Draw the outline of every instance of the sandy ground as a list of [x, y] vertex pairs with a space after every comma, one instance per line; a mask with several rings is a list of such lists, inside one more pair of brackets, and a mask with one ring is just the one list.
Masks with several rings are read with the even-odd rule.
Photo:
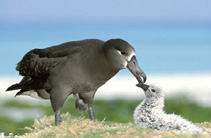
[[[211, 106], [211, 72], [209, 73], [200, 73], [178, 74], [171, 74], [173, 75], [168, 74], [162, 75], [163, 74], [157, 75], [148, 75], [148, 79], [146, 83], [149, 84], [156, 84], [162, 88], [167, 98], [170, 97], [180, 94], [186, 95], [201, 104]], [[136, 99], [140, 98], [144, 96], [143, 91], [139, 88], [134, 85], [137, 83], [136, 79], [132, 76], [115, 76], [115, 77], [108, 81], [105, 85], [98, 89], [98, 91], [95, 98], [106, 99], [118, 98], [131, 99]], [[18, 77], [11, 76], [7, 77], [0, 77], [0, 90], [1, 94], [0, 98], [1, 100], [6, 99], [10, 99], [14, 97], [15, 93], [16, 92], [5, 92], [6, 88], [12, 84], [19, 82], [21, 78], [20, 76]], [[28, 100], [32, 101], [39, 102], [39, 100], [33, 100], [33, 98], [30, 98], [26, 96], [21, 96], [16, 98], [23, 100]]]

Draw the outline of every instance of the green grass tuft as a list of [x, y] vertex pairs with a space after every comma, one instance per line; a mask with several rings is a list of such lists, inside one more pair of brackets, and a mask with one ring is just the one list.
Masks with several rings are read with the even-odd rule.
[[[25, 102], [27, 101], [22, 102], [16, 99], [8, 101], [1, 103], [0, 108], [1, 111], [7, 111], [10, 109], [15, 112], [7, 114], [6, 112], [1, 112], [0, 117], [0, 132], [4, 132], [7, 136], [11, 132], [16, 135], [22, 135], [28, 132], [30, 132], [23, 127], [30, 127], [33, 125], [34, 119], [37, 119], [38, 117], [27, 118], [31, 116], [29, 116], [24, 120], [20, 120], [15, 119], [10, 116], [11, 114], [15, 115], [17, 111], [26, 111], [28, 112], [37, 110], [40, 111], [39, 116], [44, 116], [45, 115], [49, 116], [54, 114], [51, 107], [50, 102], [47, 102], [47, 104], [43, 104], [44, 102], [40, 101], [41, 104], [36, 104], [29, 102]], [[135, 107], [143, 100], [123, 100], [119, 99], [109, 100], [101, 100], [95, 99], [93, 105], [95, 113], [96, 120], [101, 121], [105, 119], [106, 120], [105, 124], [109, 126], [114, 124], [114, 122], [119, 123], [124, 123], [128, 124], [129, 123], [133, 124], [133, 114]], [[211, 111], [211, 107], [204, 107], [197, 104], [190, 100], [184, 96], [179, 96], [169, 99], [165, 99], [165, 111], [168, 113], [174, 113], [180, 115], [185, 118], [195, 123], [205, 122], [211, 122], [211, 117], [210, 119]], [[73, 116], [78, 117], [76, 118], [82, 120], [89, 119], [88, 111], [83, 113], [84, 114], [80, 114], [78, 110], [75, 110], [74, 99], [70, 97], [65, 103], [62, 109], [61, 113], [65, 113], [69, 112]], [[68, 121], [73, 122], [70, 120], [65, 120]], [[114, 132], [115, 134], [115, 129]]]

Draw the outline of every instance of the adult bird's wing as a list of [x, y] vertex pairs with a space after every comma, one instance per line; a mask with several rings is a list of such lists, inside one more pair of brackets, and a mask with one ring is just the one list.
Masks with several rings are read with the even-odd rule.
[[50, 74], [50, 70], [66, 60], [68, 56], [72, 56], [77, 53], [81, 51], [83, 49], [79, 46], [77, 46], [69, 42], [63, 44], [55, 46], [50, 47], [45, 49], [34, 49], [28, 52], [18, 64], [16, 68], [17, 71], [19, 71], [20, 75], [24, 76], [23, 78], [20, 82], [13, 85], [9, 87], [6, 91], [21, 89], [17, 94], [18, 95], [22, 94], [25, 90], [26, 91], [37, 89], [43, 89], [44, 85]]
[[19, 71], [20, 75], [34, 77], [48, 77], [50, 74], [50, 70], [62, 62], [66, 60], [66, 58], [70, 55], [72, 55], [81, 51], [81, 48], [78, 46], [69, 45], [68, 43], [65, 43], [60, 45], [51, 47], [44, 49], [34, 49], [28, 52], [18, 64], [16, 68], [17, 71]]

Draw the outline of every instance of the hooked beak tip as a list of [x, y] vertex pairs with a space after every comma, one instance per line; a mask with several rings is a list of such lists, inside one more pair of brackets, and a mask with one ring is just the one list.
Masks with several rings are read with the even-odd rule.
[[143, 83], [142, 84], [146, 82], [147, 78], [146, 74], [144, 73], [141, 74], [136, 77], [139, 83]]
[[141, 75], [143, 79], [143, 83], [145, 83], [147, 79], [147, 77], [145, 73]]

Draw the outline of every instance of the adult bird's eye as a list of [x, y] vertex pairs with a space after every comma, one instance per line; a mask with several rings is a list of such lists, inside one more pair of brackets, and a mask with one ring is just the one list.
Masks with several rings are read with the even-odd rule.
[[126, 53], [125, 52], [121, 52], [122, 55], [126, 55]]

